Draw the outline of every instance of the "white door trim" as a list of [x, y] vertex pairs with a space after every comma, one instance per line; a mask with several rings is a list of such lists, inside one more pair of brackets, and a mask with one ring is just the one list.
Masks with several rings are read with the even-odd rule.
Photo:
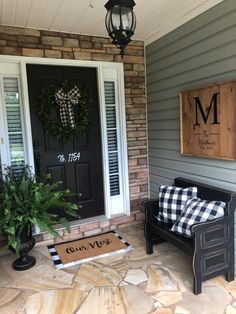
[[[92, 67], [97, 69], [100, 112], [101, 137], [102, 143], [103, 175], [104, 190], [105, 212], [106, 217], [110, 218], [115, 215], [130, 214], [129, 184], [128, 173], [127, 139], [126, 129], [125, 106], [124, 83], [123, 63], [75, 60], [52, 59], [29, 57], [13, 56], [0, 55], [0, 62], [18, 64], [21, 81], [21, 91], [23, 103], [24, 126], [26, 158], [26, 163], [34, 167], [34, 162], [31, 127], [29, 102], [27, 84], [26, 64], [31, 64], [69, 66]], [[112, 70], [114, 75], [115, 72], [117, 76], [112, 78], [116, 80], [116, 85], [117, 89], [116, 93], [118, 98], [117, 101], [119, 105], [117, 112], [119, 124], [119, 154], [121, 162], [120, 166], [121, 184], [121, 192], [122, 194], [119, 201], [119, 206], [114, 209], [112, 204], [116, 202], [114, 198], [110, 197], [109, 171], [108, 159], [106, 125], [105, 107], [104, 80], [108, 78], [105, 74]], [[6, 142], [6, 135], [0, 127], [0, 141], [2, 137]], [[1, 152], [5, 154], [4, 150], [6, 145], [0, 143]]]

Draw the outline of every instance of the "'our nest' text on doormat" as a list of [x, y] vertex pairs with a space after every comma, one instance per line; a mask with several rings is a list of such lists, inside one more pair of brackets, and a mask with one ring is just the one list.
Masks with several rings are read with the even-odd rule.
[[131, 245], [122, 238], [119, 234], [114, 231], [109, 232], [105, 233], [94, 236], [84, 238], [77, 240], [65, 242], [58, 244], [48, 246], [49, 251], [54, 263], [55, 267], [58, 269], [69, 267], [96, 259], [100, 258], [114, 255], [120, 253], [124, 253], [129, 251], [133, 249]]

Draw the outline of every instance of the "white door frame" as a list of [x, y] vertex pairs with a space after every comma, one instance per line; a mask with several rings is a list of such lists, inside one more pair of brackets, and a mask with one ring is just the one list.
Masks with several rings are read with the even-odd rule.
[[[20, 75], [22, 100], [23, 104], [24, 132], [25, 144], [24, 142], [25, 156], [25, 162], [34, 168], [34, 162], [32, 137], [29, 102], [27, 83], [26, 65], [31, 64], [87, 67], [92, 67], [97, 69], [98, 85], [100, 113], [100, 120], [102, 149], [103, 173], [105, 212], [105, 216], [108, 218], [119, 215], [130, 215], [129, 183], [128, 174], [127, 138], [126, 131], [125, 101], [124, 88], [124, 80], [123, 63], [74, 60], [36, 58], [16, 56], [8, 56], [2, 55], [0, 58], [0, 63], [14, 64], [18, 64], [18, 75]], [[120, 175], [121, 193], [120, 197], [114, 197], [110, 196], [109, 174], [108, 153], [106, 125], [105, 98], [104, 89], [104, 82], [110, 80], [114, 81], [116, 86], [117, 120], [119, 123], [118, 134], [120, 165]], [[6, 163], [7, 128], [6, 127], [0, 127], [0, 149], [1, 159]], [[0, 119], [0, 125], [5, 124], [5, 121], [1, 121], [2, 113]], [[0, 102], [0, 114], [3, 109]], [[10, 164], [8, 159], [8, 165]], [[1, 68], [0, 73], [1, 76]]]

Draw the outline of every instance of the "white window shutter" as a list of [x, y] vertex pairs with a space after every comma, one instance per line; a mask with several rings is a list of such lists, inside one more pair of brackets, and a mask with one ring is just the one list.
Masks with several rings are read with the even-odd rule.
[[119, 160], [117, 134], [117, 126], [116, 119], [117, 121], [116, 110], [115, 84], [111, 81], [104, 81], [105, 95], [105, 102], [106, 120], [107, 134], [108, 152], [109, 174], [110, 192], [110, 196], [115, 196], [120, 195], [120, 185], [119, 181], [120, 177], [119, 172]]
[[10, 158], [10, 163], [15, 171], [20, 170], [24, 166], [25, 162], [24, 153], [23, 132], [22, 128], [21, 105], [18, 80], [16, 77], [3, 77], [3, 88], [4, 94], [5, 110], [7, 126], [9, 146]]

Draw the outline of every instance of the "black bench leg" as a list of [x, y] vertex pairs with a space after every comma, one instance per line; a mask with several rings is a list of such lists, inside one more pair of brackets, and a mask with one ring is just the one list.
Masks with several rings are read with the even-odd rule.
[[149, 223], [145, 221], [144, 229], [144, 233], [146, 241], [146, 251], [148, 255], [152, 254], [153, 252], [153, 248], [152, 233]]
[[226, 274], [226, 280], [229, 282], [234, 280], [235, 279], [234, 268], [234, 264], [232, 268], [231, 266], [230, 269]]
[[227, 273], [226, 274], [226, 280], [229, 282], [234, 280], [235, 279], [234, 262], [234, 249], [233, 251], [232, 246], [230, 246], [228, 250], [229, 262], [229, 269]]
[[146, 251], [148, 255], [152, 254], [153, 252], [153, 244], [151, 240], [146, 239]]
[[195, 253], [192, 258], [192, 262], [193, 280], [193, 293], [196, 295], [200, 294], [202, 291], [202, 278], [200, 258], [200, 252]]
[[197, 295], [201, 293], [202, 291], [202, 283], [201, 279], [195, 278], [194, 276], [193, 281], [193, 291], [195, 295]]

